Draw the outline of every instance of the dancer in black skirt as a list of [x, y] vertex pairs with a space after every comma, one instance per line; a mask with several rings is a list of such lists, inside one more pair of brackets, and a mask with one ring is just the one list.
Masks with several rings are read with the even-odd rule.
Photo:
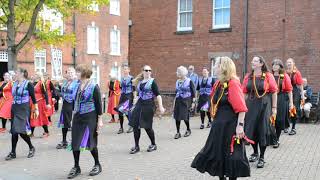
[[[29, 118], [31, 113], [36, 117], [40, 116], [39, 115], [39, 111], [34, 92], [34, 88], [32, 84], [27, 80], [28, 76], [28, 72], [23, 68], [19, 68], [16, 72], [16, 81], [15, 81], [12, 89], [13, 101], [11, 112], [12, 112], [11, 128], [12, 140], [11, 138], [12, 145], [12, 149], [10, 153], [6, 158], [6, 160], [11, 160], [16, 158], [16, 147], [18, 140], [18, 135], [28, 144], [29, 148], [29, 153], [27, 157], [29, 158], [33, 157], [35, 153], [35, 149], [31, 142], [29, 135], [31, 134], [31, 130]], [[30, 97], [35, 107], [33, 112], [31, 112], [30, 103]]]
[[[126, 116], [129, 121], [129, 112], [128, 112], [133, 105], [134, 94], [133, 93], [135, 90], [135, 88], [132, 83], [133, 78], [130, 74], [130, 69], [128, 66], [124, 66], [123, 68], [124, 78], [123, 76], [120, 83], [121, 89], [121, 94], [119, 104], [119, 106], [114, 109], [119, 113], [120, 127], [118, 134], [122, 134], [124, 132], [123, 127], [124, 120], [124, 116]], [[129, 133], [133, 132], [133, 129], [130, 125], [126, 133]]]
[[137, 85], [138, 96], [138, 100], [135, 104], [135, 107], [133, 108], [132, 117], [130, 121], [129, 120], [129, 125], [133, 127], [134, 131], [135, 147], [131, 148], [130, 154], [134, 154], [140, 151], [139, 142], [140, 137], [141, 133], [141, 128], [144, 128], [149, 137], [151, 141], [151, 144], [146, 151], [150, 152], [155, 151], [157, 148], [155, 141], [154, 131], [152, 127], [153, 123], [153, 118], [156, 108], [154, 100], [155, 96], [159, 106], [160, 113], [164, 113], [165, 110], [162, 104], [162, 99], [160, 95], [158, 87], [155, 81], [151, 76], [151, 71], [152, 73], [151, 67], [147, 65], [143, 67], [143, 72], [136, 77], [133, 82]]
[[[246, 154], [245, 145], [242, 138], [245, 138], [244, 129], [244, 119], [247, 109], [242, 91], [240, 82], [236, 74], [236, 69], [235, 65], [231, 59], [227, 57], [221, 57], [216, 59], [215, 66], [214, 66], [218, 80], [214, 85], [211, 97], [211, 106], [210, 111], [214, 118], [210, 132], [205, 145], [192, 162], [191, 167], [195, 168], [202, 173], [207, 172], [212, 176], [219, 176], [220, 180], [226, 179], [225, 176], [231, 180], [235, 180], [238, 177], [246, 177], [250, 176], [250, 166]], [[239, 139], [238, 142], [234, 146], [233, 143], [235, 138]]]
[[187, 137], [191, 135], [191, 132], [189, 120], [190, 112], [189, 114], [190, 109], [195, 107], [195, 88], [193, 83], [190, 78], [187, 78], [188, 71], [186, 67], [182, 66], [181, 66], [177, 68], [177, 77], [179, 78], [176, 83], [176, 95], [174, 103], [174, 118], [176, 122], [176, 126], [177, 132], [173, 138], [177, 139], [181, 138], [180, 129], [180, 124], [182, 119], [185, 122], [187, 129], [183, 137]]
[[301, 109], [300, 107], [301, 103], [304, 104], [303, 83], [302, 77], [300, 71], [296, 68], [294, 60], [291, 58], [289, 58], [286, 63], [287, 68], [287, 72], [291, 80], [291, 83], [293, 87], [293, 103], [295, 107], [297, 112], [296, 116], [292, 117], [291, 116], [292, 127], [290, 133], [289, 131], [289, 135], [295, 135], [296, 133], [296, 124], [297, 120], [301, 120]]
[[[271, 128], [272, 124], [270, 119], [272, 119], [271, 116], [276, 118], [277, 110], [277, 85], [273, 76], [268, 70], [267, 66], [263, 57], [255, 55], [251, 63], [252, 65], [252, 72], [245, 76], [242, 88], [246, 98], [246, 104], [248, 108], [248, 111], [246, 115], [245, 122], [246, 122], [245, 131], [248, 138], [256, 142], [256, 144], [252, 145], [254, 152], [249, 159], [250, 162], [254, 162], [258, 160], [257, 167], [259, 168], [263, 168], [265, 163], [264, 159], [264, 155], [267, 145], [274, 145], [274, 141], [276, 140], [272, 138], [275, 136], [275, 132], [271, 132]], [[260, 156], [259, 158], [258, 151], [258, 144], [260, 149]]]
[[277, 83], [278, 88], [277, 103], [277, 114], [275, 124], [276, 129], [277, 141], [275, 145], [272, 147], [277, 148], [278, 148], [280, 144], [280, 140], [281, 131], [289, 127], [289, 109], [293, 109], [292, 88], [291, 81], [289, 76], [284, 72], [284, 66], [281, 60], [279, 59], [274, 59], [272, 63], [272, 69], [273, 75]]
[[90, 176], [94, 176], [99, 174], [102, 170], [98, 157], [98, 151], [97, 147], [98, 139], [98, 132], [103, 125], [101, 116], [102, 114], [101, 96], [99, 86], [93, 82], [90, 78], [92, 74], [91, 68], [86, 65], [82, 64], [83, 65], [78, 65], [76, 69], [78, 78], [80, 79], [81, 84], [77, 93], [77, 96], [75, 104], [75, 114], [73, 118], [72, 125], [72, 140], [71, 145], [73, 153], [74, 159], [74, 166], [69, 173], [68, 178], [71, 179], [75, 177], [81, 173], [80, 167], [79, 165], [80, 151], [90, 150], [95, 162], [95, 164], [89, 174]]
[[68, 145], [67, 138], [68, 129], [71, 127], [72, 113], [74, 107], [74, 103], [76, 96], [77, 91], [79, 87], [79, 82], [76, 77], [75, 70], [74, 68], [69, 68], [67, 71], [67, 81], [62, 85], [61, 90], [61, 94], [63, 101], [60, 118], [57, 126], [62, 128], [62, 142], [57, 145], [56, 148], [59, 149], [66, 149]]
[[209, 72], [207, 68], [205, 66], [202, 71], [202, 75], [203, 75], [200, 79], [199, 77], [199, 82], [197, 86], [197, 90], [199, 95], [198, 100], [197, 112], [201, 112], [200, 113], [201, 122], [200, 129], [204, 129], [204, 121], [206, 114], [208, 118], [208, 120], [207, 128], [211, 128], [211, 116], [209, 111], [210, 105], [210, 96], [213, 85], [215, 82], [214, 78], [210, 77], [209, 76]]

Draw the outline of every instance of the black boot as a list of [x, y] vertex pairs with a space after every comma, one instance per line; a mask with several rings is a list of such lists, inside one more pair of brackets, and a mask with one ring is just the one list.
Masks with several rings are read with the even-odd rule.
[[11, 160], [16, 158], [16, 154], [11, 152], [12, 153], [8, 153], [10, 154], [4, 159], [7, 161]]
[[140, 151], [140, 148], [138, 147], [133, 147], [132, 149], [131, 147], [130, 154], [135, 154]]
[[35, 152], [35, 148], [33, 146], [29, 151], [28, 156], [26, 157], [30, 158], [34, 157]]
[[81, 174], [81, 171], [80, 167], [73, 167], [70, 171], [67, 178], [70, 179], [72, 179]]
[[100, 164], [96, 165], [92, 168], [92, 169], [89, 174], [91, 176], [95, 176], [101, 173], [102, 172], [102, 168]]

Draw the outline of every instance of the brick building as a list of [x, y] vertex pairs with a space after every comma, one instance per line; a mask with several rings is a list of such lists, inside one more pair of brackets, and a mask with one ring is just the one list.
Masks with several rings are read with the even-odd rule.
[[[85, 63], [92, 67], [93, 71], [92, 78], [100, 85], [104, 92], [107, 90], [108, 73], [112, 72], [121, 78], [121, 65], [128, 62], [128, 40], [129, 0], [110, 0], [109, 7], [99, 7], [93, 4], [90, 8], [96, 13], [92, 14], [76, 14], [63, 22], [61, 18], [52, 16], [49, 10], [45, 9], [46, 13], [43, 14], [43, 18], [51, 22], [53, 29], [60, 28], [62, 33], [69, 33], [74, 32], [76, 36], [76, 46], [72, 48], [71, 43], [60, 46], [45, 46], [41, 49], [35, 49], [33, 46], [33, 41], [31, 41], [19, 52], [18, 59], [18, 65], [27, 68], [31, 75], [36, 71], [48, 72], [53, 78], [58, 80], [62, 78], [68, 67], [73, 67], [81, 63]], [[4, 28], [0, 33], [0, 37], [4, 43], [0, 44], [0, 74], [6, 71], [7, 59], [6, 45], [5, 41], [6, 33]], [[22, 37], [23, 33], [17, 37]]]
[[[320, 76], [320, 0], [310, 0], [304, 1], [296, 0], [201, 0], [135, 0], [130, 3], [130, 17], [132, 24], [130, 31], [129, 61], [134, 73], [138, 73], [143, 64], [150, 64], [154, 70], [154, 74], [160, 85], [161, 90], [173, 90], [176, 79], [176, 68], [180, 65], [194, 65], [199, 75], [203, 66], [211, 67], [216, 56], [229, 56], [237, 63], [238, 76], [243, 76], [246, 66], [250, 71], [250, 65], [253, 55], [258, 54], [264, 56], [270, 66], [273, 58], [280, 58], [284, 60], [290, 57], [294, 58], [304, 77], [309, 78], [309, 83], [316, 92], [320, 90], [319, 80]], [[244, 65], [247, 58], [247, 66]]]

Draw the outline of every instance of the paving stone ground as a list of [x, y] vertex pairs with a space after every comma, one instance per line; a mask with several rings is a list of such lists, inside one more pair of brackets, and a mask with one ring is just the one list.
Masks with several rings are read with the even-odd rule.
[[[106, 124], [99, 136], [99, 154], [101, 163], [104, 171], [97, 177], [89, 177], [88, 174], [93, 165], [93, 159], [88, 151], [84, 152], [80, 154], [80, 164], [82, 171], [82, 175], [75, 179], [114, 180], [200, 180], [219, 179], [211, 177], [207, 174], [202, 174], [189, 167], [194, 157], [200, 150], [204, 144], [210, 129], [199, 130], [199, 117], [195, 117], [191, 119], [192, 136], [186, 138], [182, 138], [178, 140], [173, 139], [175, 132], [175, 124], [171, 117], [165, 117], [161, 119], [155, 118], [154, 126], [158, 150], [151, 153], [145, 152], [150, 143], [146, 134], [143, 130], [140, 144], [142, 152], [135, 155], [129, 155], [129, 149], [134, 145], [133, 134], [116, 134], [119, 124]], [[264, 169], [256, 169], [255, 164], [251, 164], [251, 177], [242, 179], [266, 180], [270, 179], [296, 180], [300, 179], [313, 180], [320, 179], [320, 125], [306, 124], [298, 124], [297, 127], [298, 132], [296, 136], [290, 136], [284, 133], [281, 137], [281, 144], [279, 149], [268, 148], [265, 156], [266, 164]], [[36, 148], [36, 153], [35, 157], [31, 159], [27, 159], [28, 148], [24, 141], [20, 138], [18, 143], [17, 152], [17, 159], [8, 162], [3, 160], [11, 149], [10, 134], [0, 134], [0, 180], [50, 180], [65, 179], [69, 171], [73, 165], [73, 157], [71, 152], [64, 150], [56, 150], [55, 146], [61, 139], [61, 131], [54, 125], [50, 127], [51, 135], [46, 139], [39, 138], [43, 131], [42, 128], [37, 128], [35, 134], [37, 137], [31, 139]], [[251, 148], [247, 145], [247, 153], [249, 156], [252, 152]], [[56, 114], [53, 118], [56, 122], [58, 116]], [[104, 116], [105, 121], [109, 120], [108, 116]], [[185, 127], [182, 122], [183, 133]]]

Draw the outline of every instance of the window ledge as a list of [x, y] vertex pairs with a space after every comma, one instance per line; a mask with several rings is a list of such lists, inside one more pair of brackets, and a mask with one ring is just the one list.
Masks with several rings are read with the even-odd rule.
[[121, 56], [121, 54], [117, 53], [111, 53], [108, 55], [115, 56]]
[[101, 53], [97, 52], [87, 52], [88, 55], [99, 55]]
[[112, 13], [109, 14], [115, 16], [120, 16], [120, 14]]
[[209, 33], [213, 33], [226, 32], [232, 32], [232, 28], [230, 27], [228, 28], [221, 28], [211, 29], [210, 28]]
[[179, 35], [192, 34], [194, 34], [194, 31], [192, 30], [189, 30], [185, 31], [177, 31], [173, 34]]

